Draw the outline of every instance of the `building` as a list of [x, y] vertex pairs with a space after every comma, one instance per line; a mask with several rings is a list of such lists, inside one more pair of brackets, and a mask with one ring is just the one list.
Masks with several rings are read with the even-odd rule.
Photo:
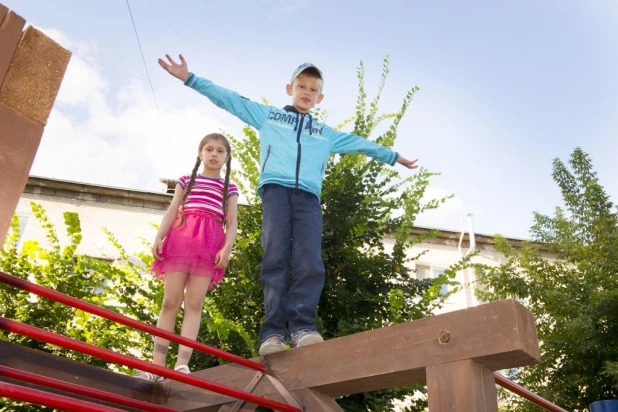
[[[78, 253], [112, 261], [118, 259], [119, 253], [108, 240], [103, 228], [107, 228], [119, 241], [129, 255], [147, 251], [142, 241], [152, 241], [156, 233], [156, 229], [171, 200], [176, 181], [161, 179], [162, 187], [160, 192], [153, 192], [111, 187], [31, 176], [21, 197], [16, 211], [21, 227], [21, 239], [36, 240], [45, 244], [45, 233], [32, 213], [30, 203], [34, 202], [41, 205], [47, 212], [49, 219], [57, 229], [59, 238], [63, 239], [63, 213], [67, 211], [79, 213], [83, 237]], [[415, 263], [416, 275], [419, 279], [434, 278], [443, 273], [446, 268], [455, 263], [470, 249], [478, 250], [478, 255], [473, 258], [474, 262], [497, 266], [505, 262], [504, 256], [496, 250], [493, 236], [473, 233], [470, 219], [468, 234], [442, 229], [440, 236], [414, 246], [408, 253], [413, 256], [427, 250]], [[441, 313], [475, 306], [479, 303], [474, 296], [473, 287], [468, 287], [448, 297]], [[475, 278], [472, 269], [458, 273], [457, 280], [462, 285], [473, 285]], [[414, 227], [411, 232], [411, 237], [428, 232], [430, 228]], [[547, 259], [556, 258], [541, 245], [536, 244]], [[519, 239], [509, 239], [514, 248], [520, 248], [523, 241]], [[394, 245], [394, 239], [386, 238], [385, 243], [387, 249]]]

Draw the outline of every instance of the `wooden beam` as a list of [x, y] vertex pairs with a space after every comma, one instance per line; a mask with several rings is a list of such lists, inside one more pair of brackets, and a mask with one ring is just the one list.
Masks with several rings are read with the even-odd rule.
[[[540, 355], [533, 317], [527, 309], [513, 300], [507, 300], [356, 334], [293, 350], [270, 355], [268, 359], [277, 377], [291, 391], [307, 388], [334, 397], [426, 382], [425, 367], [470, 359], [490, 370], [497, 370], [540, 363]], [[233, 365], [226, 365], [194, 373], [200, 377], [238, 388], [246, 387], [253, 377], [253, 372]], [[170, 397], [179, 402], [200, 397], [204, 406], [228, 403], [229, 399], [216, 394], [205, 395], [199, 390], [181, 385], [170, 389]]]
[[[0, 365], [6, 366], [16, 369], [72, 383], [105, 391], [143, 401], [159, 403], [165, 397], [164, 388], [159, 384], [155, 384], [139, 379], [75, 361], [62, 357], [4, 341], [0, 341]], [[20, 382], [21, 385], [63, 394], [67, 393], [47, 389], [37, 385]], [[14, 382], [7, 378], [0, 376], [0, 381]], [[96, 403], [103, 403], [96, 400], [90, 400]]]
[[[328, 399], [350, 394], [428, 382], [432, 385], [454, 385], [437, 381], [431, 376], [443, 374], [439, 371], [448, 370], [462, 376], [480, 376], [486, 380], [486, 371], [491, 371], [539, 363], [540, 356], [535, 326], [531, 313], [520, 304], [512, 300], [507, 300], [348, 336], [305, 347], [268, 356], [268, 361], [281, 383], [301, 401], [328, 404]], [[226, 405], [224, 410], [232, 408], [236, 400], [231, 398], [176, 382], [165, 381], [150, 388], [153, 402], [175, 409], [194, 412], [216, 412]], [[87, 376], [90, 387], [126, 394], [135, 389], [136, 379], [108, 372], [96, 374], [88, 370], [92, 366], [70, 364], [71, 373], [59, 379], [69, 380]], [[195, 376], [242, 390], [246, 389], [256, 375], [256, 371], [234, 364], [193, 372]], [[281, 402], [285, 401], [267, 379], [261, 379], [251, 393]], [[23, 361], [17, 365], [5, 363], [17, 356], [4, 351], [0, 345], [0, 362], [17, 369], [28, 370], [40, 363], [39, 359]], [[58, 371], [64, 369], [62, 358], [55, 357], [53, 367], [42, 368], [36, 373], [57, 377]], [[484, 389], [487, 398], [490, 390], [487, 385]]]
[[13, 11], [9, 11], [7, 7], [0, 4], [0, 85], [2, 84], [9, 68], [10, 63], [17, 48], [20, 39], [22, 35], [22, 31], [25, 24], [25, 20]]
[[0, 218], [0, 245], [4, 242], [14, 212], [25, 185], [48, 118], [70, 58], [70, 53], [38, 30], [29, 26], [22, 35], [25, 20], [1, 5], [0, 14], [2, 22], [0, 26], [0, 146], [2, 150], [0, 154]]
[[0, 154], [0, 173], [4, 176], [0, 181], [0, 246], [4, 241], [7, 233], [16, 207], [27, 181], [30, 170], [43, 133], [43, 127], [17, 113], [0, 103], [0, 146], [2, 150]]
[[303, 389], [292, 392], [301, 402], [304, 406], [306, 411], [340, 412], [344, 411], [333, 398], [316, 391], [308, 389]]
[[11, 61], [10, 65], [0, 89], [0, 102], [38, 124], [45, 126], [72, 54], [41, 32], [30, 25], [25, 30]]
[[429, 412], [467, 412], [471, 411], [486, 412], [498, 412], [496, 385], [493, 371], [471, 360], [461, 360], [427, 367], [427, 387]]

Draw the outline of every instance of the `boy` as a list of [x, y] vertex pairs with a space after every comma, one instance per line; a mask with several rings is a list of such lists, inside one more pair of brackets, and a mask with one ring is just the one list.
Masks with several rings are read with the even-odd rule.
[[259, 353], [263, 356], [286, 349], [285, 342], [289, 337], [291, 349], [323, 341], [316, 327], [317, 307], [325, 279], [325, 270], [321, 256], [322, 222], [320, 195], [326, 164], [331, 153], [349, 153], [360, 152], [391, 165], [397, 162], [410, 169], [417, 167], [416, 160], [410, 161], [388, 149], [359, 136], [338, 131], [315, 121], [309, 111], [323, 99], [323, 74], [314, 64], [304, 63], [295, 70], [286, 89], [288, 95], [292, 97], [292, 104], [281, 109], [253, 102], [230, 90], [218, 86], [188, 71], [187, 63], [181, 54], [179, 65], [167, 55], [168, 63], [159, 58], [158, 63], [168, 72], [208, 98], [215, 104], [256, 128], [260, 133], [260, 173], [258, 191], [263, 203], [262, 245], [264, 252], [261, 270], [264, 296], [265, 319], [260, 328], [259, 337], [261, 344]]

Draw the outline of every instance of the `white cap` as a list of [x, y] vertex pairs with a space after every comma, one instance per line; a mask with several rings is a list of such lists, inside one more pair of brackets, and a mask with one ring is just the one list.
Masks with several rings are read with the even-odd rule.
[[318, 67], [313, 64], [309, 62], [306, 62], [297, 67], [293, 74], [291, 80], [291, 84], [301, 73], [310, 68], [313, 68], [318, 72], [320, 79], [324, 80], [322, 72]]

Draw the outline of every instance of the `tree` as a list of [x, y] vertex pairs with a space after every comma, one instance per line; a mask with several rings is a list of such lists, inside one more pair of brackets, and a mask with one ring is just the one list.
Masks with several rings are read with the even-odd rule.
[[[507, 264], [494, 268], [477, 268], [485, 271], [480, 281], [490, 288], [479, 296], [485, 300], [497, 300], [511, 297], [522, 301], [535, 314], [543, 364], [511, 372], [512, 377], [528, 388], [568, 410], [584, 411], [593, 401], [618, 397], [618, 287], [618, 218], [615, 208], [600, 183], [589, 156], [577, 147], [569, 159], [568, 166], [559, 159], [553, 161], [553, 178], [561, 190], [565, 207], [557, 207], [553, 217], [534, 212], [534, 224], [530, 230], [534, 239], [559, 257], [554, 261], [545, 259], [538, 247], [528, 241], [521, 251], [514, 250], [504, 238], [496, 237], [497, 248], [508, 258]], [[519, 398], [507, 397], [508, 405], [522, 411], [539, 410]]]

